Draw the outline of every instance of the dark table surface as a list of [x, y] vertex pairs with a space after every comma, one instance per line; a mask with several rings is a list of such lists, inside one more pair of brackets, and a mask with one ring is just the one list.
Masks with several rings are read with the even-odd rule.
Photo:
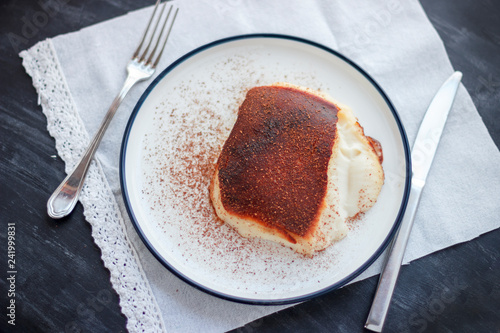
[[[1, 301], [0, 332], [125, 332], [126, 319], [120, 312], [117, 296], [110, 284], [109, 271], [102, 265], [99, 248], [92, 241], [90, 225], [85, 221], [80, 203], [71, 216], [61, 221], [51, 220], [46, 214], [46, 200], [54, 188], [65, 175], [63, 162], [57, 155], [53, 139], [46, 130], [46, 120], [37, 103], [37, 96], [17, 54], [40, 40], [76, 30], [148, 5], [152, 1], [87, 0], [83, 1], [65, 0], [11, 0], [0, 3], [0, 223], [0, 277], [0, 297]], [[469, 242], [437, 252], [403, 267], [386, 324], [386, 332], [500, 332], [500, 230], [497, 229]], [[463, 83], [469, 92], [496, 145], [500, 144], [500, 2], [489, 0], [421, 0], [422, 5], [443, 40], [454, 68], [464, 73]], [[258, 320], [236, 330], [240, 332], [361, 332], [368, 313], [377, 283], [376, 276]], [[16, 296], [15, 328], [7, 323], [7, 297], [10, 284], [7, 278], [7, 223], [15, 223]], [[31, 31], [25, 27], [47, 2], [52, 4], [52, 12], [48, 19]], [[13, 42], [12, 35], [21, 37]], [[481, 221], [470, 221], [472, 226]]]

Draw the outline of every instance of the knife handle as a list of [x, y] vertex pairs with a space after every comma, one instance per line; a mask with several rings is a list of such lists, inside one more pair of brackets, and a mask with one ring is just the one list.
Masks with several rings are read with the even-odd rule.
[[380, 277], [376, 292], [365, 326], [365, 328], [375, 332], [381, 332], [386, 318], [400, 269], [405, 250], [411, 230], [418, 205], [424, 184], [425, 182], [412, 179], [412, 184], [405, 214], [398, 232], [389, 249], [384, 267]]

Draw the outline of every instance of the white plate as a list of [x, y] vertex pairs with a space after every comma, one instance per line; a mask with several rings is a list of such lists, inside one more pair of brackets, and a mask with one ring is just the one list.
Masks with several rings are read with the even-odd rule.
[[[396, 111], [382, 90], [369, 75], [351, 61], [334, 51], [316, 43], [290, 36], [259, 34], [233, 37], [208, 44], [185, 55], [163, 71], [144, 93], [134, 109], [124, 136], [121, 155], [120, 172], [124, 199], [133, 224], [146, 245], [159, 261], [180, 278], [205, 292], [230, 300], [254, 304], [282, 304], [302, 301], [342, 286], [365, 270], [382, 252], [394, 234], [405, 209], [409, 188], [410, 164], [407, 138]], [[279, 80], [324, 91], [341, 103], [350, 106], [368, 135], [380, 141], [383, 148], [386, 180], [376, 205], [359, 221], [353, 224], [347, 237], [312, 258], [303, 257], [282, 246], [256, 239], [249, 240], [241, 237], [232, 229], [216, 220], [208, 196], [208, 185], [218, 153], [236, 118], [236, 112], [248, 89], [254, 86], [271, 84]]]

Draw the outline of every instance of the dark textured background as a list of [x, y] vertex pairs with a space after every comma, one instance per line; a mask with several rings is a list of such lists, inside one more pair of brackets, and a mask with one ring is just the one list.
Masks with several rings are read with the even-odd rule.
[[[64, 176], [64, 166], [54, 147], [54, 140], [48, 135], [45, 118], [37, 104], [37, 95], [17, 53], [41, 40], [84, 27], [148, 5], [153, 1], [87, 0], [83, 1], [53, 0], [1, 1], [0, 8], [0, 215], [0, 301], [0, 332], [125, 332], [126, 319], [120, 312], [117, 296], [110, 285], [109, 276], [100, 259], [100, 251], [93, 243], [89, 224], [84, 220], [80, 203], [72, 215], [64, 220], [54, 221], [46, 216], [46, 199]], [[495, 230], [472, 241], [454, 246], [416, 261], [402, 270], [386, 325], [386, 332], [500, 332], [500, 230]], [[422, 5], [444, 42], [453, 66], [464, 73], [463, 81], [496, 144], [500, 145], [500, 2], [489, 0], [421, 0]], [[237, 332], [362, 332], [377, 282], [374, 277], [248, 324]], [[8, 222], [16, 222], [16, 262], [18, 271], [16, 285], [16, 329], [7, 324], [6, 309], [7, 284], [5, 275], [7, 271], [6, 226]], [[48, 20], [34, 31], [24, 31], [25, 39], [12, 43], [7, 34], [22, 36], [25, 24], [41, 9], [40, 3], [60, 4]], [[470, 221], [472, 226], [481, 221]]]

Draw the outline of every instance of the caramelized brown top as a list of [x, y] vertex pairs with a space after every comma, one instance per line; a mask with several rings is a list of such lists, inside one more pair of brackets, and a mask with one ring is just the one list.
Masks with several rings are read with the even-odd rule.
[[369, 136], [366, 136], [371, 147], [374, 152], [377, 156], [380, 163], [381, 165], [383, 162], [383, 154], [382, 147], [379, 141]]
[[230, 135], [224, 145], [218, 162], [219, 184], [222, 204], [228, 212], [244, 218], [251, 219], [282, 232], [292, 232], [304, 237], [318, 221], [320, 209], [327, 190], [327, 171], [335, 136], [338, 110], [334, 104], [307, 92], [287, 87], [266, 86], [251, 89], [240, 107], [238, 117]]

